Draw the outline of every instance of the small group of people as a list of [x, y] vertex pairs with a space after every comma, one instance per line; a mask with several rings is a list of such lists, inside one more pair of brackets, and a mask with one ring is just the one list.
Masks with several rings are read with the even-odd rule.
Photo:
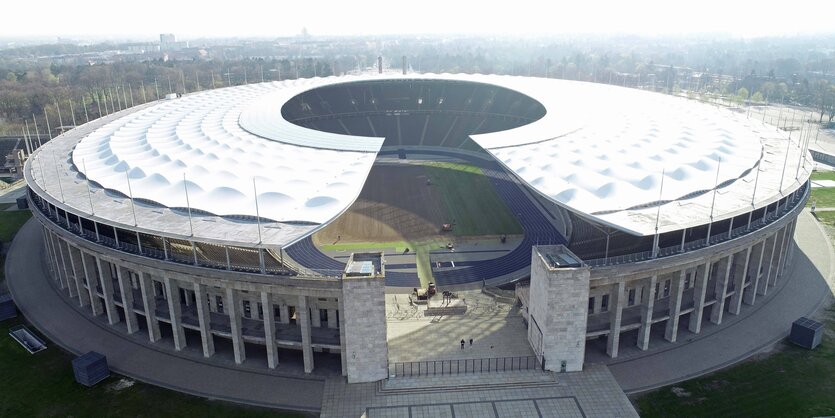
[[[465, 346], [465, 342], [466, 343], [464, 339], [461, 339], [460, 344], [460, 348], [463, 350]], [[472, 346], [474, 341], [473, 338], [470, 338], [469, 341], [469, 346]]]

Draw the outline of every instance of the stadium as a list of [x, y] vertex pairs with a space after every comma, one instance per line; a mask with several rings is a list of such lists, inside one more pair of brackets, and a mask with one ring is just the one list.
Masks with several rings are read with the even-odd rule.
[[25, 166], [31, 209], [43, 228], [48, 263], [58, 286], [95, 316], [177, 351], [197, 346], [207, 359], [226, 349], [238, 365], [253, 359], [271, 369], [297, 360], [308, 374], [318, 367], [336, 367], [351, 382], [377, 381], [393, 374], [387, 335], [386, 294], [408, 293], [431, 283], [444, 290], [491, 288], [511, 293], [518, 302], [537, 367], [555, 371], [582, 370], [585, 353], [593, 349], [615, 358], [622, 344], [646, 350], [652, 338], [674, 343], [686, 333], [698, 334], [705, 321], [721, 325], [723, 317], [765, 298], [791, 262], [795, 221], [808, 197], [812, 161], [802, 141], [740, 113], [679, 97], [606, 85], [539, 78], [462, 74], [379, 74], [294, 80], [238, 86], [188, 94], [125, 109], [66, 132], [34, 152]]

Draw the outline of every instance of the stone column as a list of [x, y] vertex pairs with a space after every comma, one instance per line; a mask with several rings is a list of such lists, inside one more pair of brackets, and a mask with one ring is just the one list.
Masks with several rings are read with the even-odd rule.
[[652, 321], [655, 298], [656, 293], [655, 289], [657, 281], [657, 275], [653, 275], [649, 279], [645, 280], [643, 295], [645, 300], [641, 307], [641, 327], [638, 334], [637, 346], [642, 350], [647, 350], [648, 348], [650, 338]]
[[66, 272], [61, 269], [61, 262], [60, 255], [57, 249], [55, 240], [57, 239], [55, 234], [50, 233], [49, 236], [48, 245], [52, 255], [54, 263], [55, 269], [55, 278], [59, 283], [59, 287], [62, 289], [66, 288], [66, 284], [64, 276]]
[[71, 246], [69, 248], [69, 258], [79, 298], [79, 306], [84, 307], [90, 304], [90, 297], [89, 290], [84, 285], [85, 276], [80, 255], [80, 250]]
[[275, 368], [278, 364], [278, 354], [276, 340], [275, 323], [272, 294], [263, 290], [261, 293], [261, 303], [263, 311], [264, 330], [268, 364], [269, 369]]
[[719, 260], [717, 264], [717, 276], [714, 293], [716, 300], [712, 307], [710, 321], [715, 324], [720, 324], [723, 318], [727, 293], [727, 287], [730, 277], [730, 273], [732, 266], [734, 256], [731, 254]]
[[697, 267], [694, 280], [694, 291], [693, 295], [694, 301], [694, 309], [691, 314], [688, 329], [692, 332], [697, 334], [700, 332], [704, 310], [706, 293], [707, 290], [711, 264], [709, 260], [706, 264]]
[[312, 327], [320, 328], [321, 326], [321, 316], [320, 311], [317, 304], [313, 304], [310, 308], [311, 317], [311, 321]]
[[226, 309], [230, 320], [230, 326], [234, 355], [236, 364], [242, 364], [246, 358], [245, 345], [242, 336], [242, 312], [239, 298], [236, 289], [226, 288], [226, 299], [224, 302], [224, 309]]
[[56, 234], [52, 234], [50, 241], [52, 252], [55, 258], [56, 272], [56, 276], [58, 280], [60, 288], [63, 289], [67, 288], [68, 279], [66, 276], [66, 270], [62, 268], [62, 264], [61, 253], [58, 245], [59, 239]]
[[[348, 361], [346, 345], [347, 337], [346, 338], [345, 328], [344, 324], [340, 324], [339, 330], [340, 338], [340, 343], [342, 376], [348, 376]], [[343, 297], [338, 298], [338, 307], [340, 312], [345, 312], [344, 308]]]
[[779, 247], [777, 252], [776, 265], [774, 269], [774, 273], [772, 283], [776, 286], [777, 282], [781, 275], [783, 266], [783, 261], [785, 252], [787, 237], [788, 236], [787, 232], [788, 224], [781, 231], [781, 235], [778, 243]]
[[113, 295], [114, 293], [114, 287], [112, 274], [108, 262], [104, 261], [99, 257], [96, 257], [96, 261], [100, 279], [101, 279], [102, 292], [105, 303], [105, 308], [107, 315], [109, 324], [113, 325], [120, 322], [120, 318], [116, 309]]
[[335, 309], [328, 309], [327, 312], [327, 320], [328, 322], [327, 327], [331, 329], [334, 329], [338, 327], [337, 316], [337, 310]]
[[769, 278], [773, 256], [775, 248], [776, 236], [773, 235], [766, 238], [764, 242], [764, 250], [760, 265], [760, 277], [757, 288], [757, 293], [762, 296], [766, 296], [768, 291], [769, 283]]
[[160, 333], [158, 320], [156, 314], [156, 299], [154, 294], [153, 283], [149, 274], [140, 271], [139, 278], [140, 288], [143, 300], [143, 304], [150, 343], [156, 342], [161, 338]]
[[[306, 296], [300, 295], [298, 298], [298, 304], [296, 308], [297, 315], [299, 320], [299, 324], [301, 328], [301, 334], [303, 354], [304, 368], [305, 373], [311, 373], [314, 367], [314, 363], [312, 347], [311, 332], [311, 322], [309, 316], [309, 308]], [[368, 338], [368, 336], [361, 336], [364, 338]]]
[[180, 297], [180, 287], [177, 280], [164, 276], [163, 278], [169, 311], [169, 316], [174, 342], [175, 350], [180, 351], [187, 346], [184, 331], [182, 324], [182, 309]]
[[676, 342], [679, 325], [679, 318], [681, 309], [681, 305], [683, 297], [684, 283], [686, 276], [686, 270], [681, 270], [677, 277], [674, 276], [671, 281], [671, 291], [669, 299], [669, 318], [666, 325], [665, 332], [665, 340], [674, 343]]
[[749, 274], [752, 278], [749, 285], [749, 289], [745, 292], [743, 300], [744, 304], [752, 305], [755, 303], [760, 281], [760, 270], [761, 264], [765, 250], [765, 240], [756, 244], [752, 248], [752, 256], [749, 265]]
[[47, 261], [50, 277], [54, 281], [58, 281], [58, 276], [57, 263], [56, 258], [52, 250], [51, 243], [52, 232], [45, 227], [43, 227], [43, 242], [44, 248], [46, 252]]
[[[731, 302], [729, 308], [729, 313], [736, 315], [740, 313], [743, 296], [745, 293], [745, 283], [747, 276], [752, 247], [749, 246], [748, 248], [740, 252], [735, 256], [734, 265], [734, 293], [731, 298]], [[744, 256], [740, 255], [744, 252]]]
[[62, 266], [69, 296], [72, 298], [78, 296], [78, 289], [75, 282], [76, 279], [71, 268], [71, 263], [69, 259], [69, 254], [68, 252], [69, 244], [63, 240], [59, 238], [57, 242]]
[[130, 282], [129, 273], [127, 269], [117, 265], [117, 276], [123, 307], [128, 334], [133, 334], [139, 330], [137, 317], [134, 308], [134, 300], [133, 289]]
[[290, 322], [289, 312], [289, 308], [287, 304], [282, 302], [279, 305], [280, 318], [279, 319], [281, 324], [289, 324]]
[[211, 321], [210, 310], [207, 299], [207, 286], [199, 283], [194, 282], [193, 288], [195, 299], [195, 305], [198, 317], [204, 357], [208, 358], [212, 357], [215, 351], [213, 336], [211, 332]]
[[621, 327], [622, 311], [624, 303], [625, 283], [621, 282], [613, 285], [610, 295], [609, 307], [610, 331], [607, 340], [607, 354], [613, 358], [617, 357], [619, 345], [619, 340]]
[[82, 251], [81, 254], [82, 266], [87, 283], [92, 313], [94, 317], [99, 315], [103, 312], [102, 302], [97, 293], [97, 283], [99, 283], [99, 278], [95, 257], [87, 254]]

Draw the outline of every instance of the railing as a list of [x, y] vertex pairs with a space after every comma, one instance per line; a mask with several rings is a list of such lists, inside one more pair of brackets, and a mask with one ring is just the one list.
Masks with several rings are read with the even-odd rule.
[[726, 231], [710, 236], [709, 240], [703, 239], [687, 242], [683, 245], [676, 245], [659, 249], [655, 256], [652, 251], [647, 251], [611, 257], [586, 260], [583, 261], [591, 267], [609, 266], [644, 261], [656, 258], [661, 258], [680, 254], [731, 240], [763, 228], [769, 225], [795, 209], [797, 204], [803, 201], [808, 191], [808, 182], [796, 191], [795, 198], [783, 204], [780, 208], [764, 217], [745, 225], [732, 229], [730, 233]]
[[[98, 234], [94, 231], [79, 227], [79, 223], [73, 223], [72, 219], [77, 217], [70, 213], [70, 223], [65, 216], [61, 216], [55, 211], [47, 208], [41, 200], [29, 197], [32, 206], [37, 207], [42, 214], [56, 225], [91, 242], [124, 252], [156, 259], [182, 264], [199, 266], [222, 270], [243, 272], [259, 274], [261, 270], [260, 266], [243, 265], [233, 262], [228, 265], [226, 263], [200, 258], [195, 262], [193, 254], [185, 254], [175, 251], [169, 251], [168, 254], [158, 248], [137, 245], [129, 242], [119, 241], [103, 234]], [[324, 278], [341, 277], [342, 272], [335, 270], [312, 270], [305, 272], [298, 272], [288, 267], [284, 268], [266, 267], [263, 272], [268, 275], [293, 276], [307, 273], [308, 276]]]
[[399, 377], [449, 375], [475, 373], [498, 372], [526, 370], [542, 370], [542, 365], [536, 356], [521, 356], [519, 357], [505, 357], [447, 360], [407, 362], [397, 362], [389, 364], [389, 375]]

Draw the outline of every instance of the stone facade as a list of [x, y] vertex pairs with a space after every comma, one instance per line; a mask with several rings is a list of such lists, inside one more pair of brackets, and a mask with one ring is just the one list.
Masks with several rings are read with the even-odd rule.
[[[552, 266], [545, 257], [549, 254], [568, 251], [564, 246], [535, 246], [532, 250], [530, 303], [529, 308], [530, 319], [528, 337], [536, 353], [541, 356], [546, 370], [557, 371], [581, 371], [583, 367], [587, 321], [587, 304], [589, 288], [589, 268], [585, 266], [560, 268]], [[541, 336], [537, 335], [541, 330]]]
[[[388, 355], [385, 298], [385, 283], [384, 270], [378, 274], [353, 276], [346, 273], [342, 280], [343, 295], [340, 319], [344, 328], [345, 344], [349, 349], [344, 351], [343, 360], [344, 368], [347, 372], [348, 383], [371, 382], [383, 379], [388, 376]], [[355, 254], [349, 262], [349, 267], [356, 256]], [[382, 259], [382, 253], [376, 256]]]

